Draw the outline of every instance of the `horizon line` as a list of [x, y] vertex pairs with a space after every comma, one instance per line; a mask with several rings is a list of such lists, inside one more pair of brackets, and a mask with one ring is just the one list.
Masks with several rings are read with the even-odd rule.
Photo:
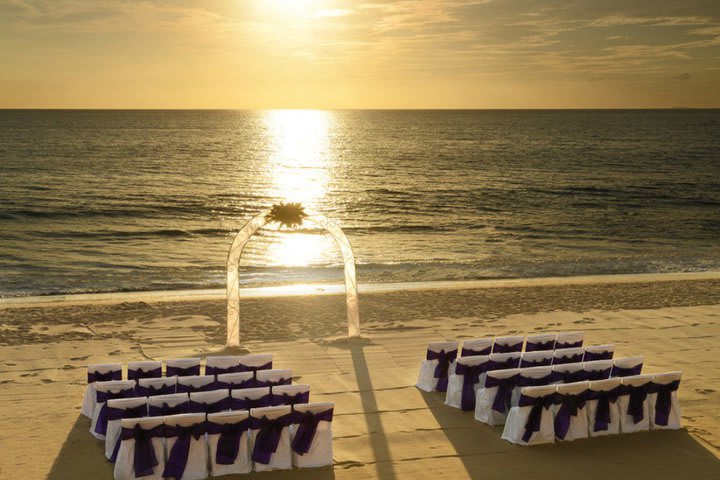
[[423, 107], [411, 108], [334, 108], [308, 107], [274, 107], [252, 108], [208, 108], [204, 107], [192, 108], [171, 107], [167, 108], [142, 108], [130, 107], [126, 108], [112, 107], [0, 107], [0, 111], [26, 111], [30, 110], [41, 111], [256, 111], [279, 110], [313, 110], [336, 111], [618, 111], [641, 110], [720, 110], [720, 106], [697, 107], [685, 106], [675, 107], [571, 107], [563, 108], [541, 107], [505, 108], [485, 108], [481, 107], [455, 108], [448, 107], [436, 108], [427, 108]]

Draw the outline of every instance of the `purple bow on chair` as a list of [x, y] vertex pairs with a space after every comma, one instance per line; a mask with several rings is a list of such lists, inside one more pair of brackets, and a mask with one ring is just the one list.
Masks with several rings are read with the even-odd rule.
[[586, 362], [590, 361], [603, 360], [609, 360], [613, 358], [613, 350], [606, 350], [608, 351], [595, 352], [585, 351], [583, 360]]
[[476, 400], [474, 386], [479, 382], [479, 378], [482, 373], [486, 372], [488, 364], [487, 362], [477, 365], [468, 365], [460, 363], [456, 363], [455, 370], [456, 374], [463, 375], [463, 381], [461, 401], [461, 410], [468, 411], [474, 410]]
[[502, 414], [506, 413], [509, 409], [513, 390], [516, 384], [519, 375], [515, 375], [505, 378], [498, 378], [488, 375], [485, 380], [485, 387], [488, 388], [497, 387], [497, 392], [492, 405], [492, 410]]
[[642, 363], [632, 367], [626, 368], [615, 366], [613, 366], [611, 373], [611, 377], [623, 377], [637, 375], [641, 374], [643, 365]]
[[235, 373], [243, 371], [240, 365], [233, 365], [228, 367], [206, 366], [205, 371], [205, 375], [214, 375], [230, 373]]
[[610, 404], [616, 402], [621, 388], [619, 386], [607, 391], [599, 391], [589, 390], [587, 393], [587, 400], [597, 400], [597, 404], [594, 421], [592, 426], [594, 432], [607, 431], [611, 421], [610, 408]]
[[553, 382], [555, 377], [551, 371], [550, 373], [543, 377], [526, 377], [519, 373], [516, 383], [516, 387], [541, 386], [548, 385]]
[[304, 404], [309, 403], [309, 391], [304, 392], [300, 392], [294, 395], [290, 395], [286, 393], [279, 394], [271, 393], [271, 406], [278, 406], [287, 405]]
[[610, 377], [611, 367], [606, 369], [598, 370], [583, 370], [583, 380], [595, 381], [600, 380], [607, 379]]
[[164, 403], [160, 406], [149, 405], [149, 416], [166, 416], [185, 413], [188, 413], [189, 403], [188, 401], [184, 401], [174, 406], [170, 406], [168, 403]]
[[115, 370], [104, 373], [96, 372], [88, 372], [87, 377], [87, 382], [91, 383], [99, 381], [103, 381], [122, 380], [122, 370]]
[[525, 350], [526, 352], [541, 351], [546, 351], [553, 350], [555, 345], [555, 339], [542, 342], [526, 342]]
[[320, 421], [332, 421], [333, 415], [333, 409], [331, 408], [322, 412], [314, 413], [308, 411], [304, 412], [293, 412], [293, 423], [297, 424], [298, 428], [291, 445], [292, 450], [301, 455], [308, 453], [315, 437], [318, 425]]
[[185, 384], [178, 383], [176, 387], [177, 393], [191, 393], [207, 391], [211, 390], [215, 390], [216, 388], [215, 382], [210, 382], [209, 384], [197, 386]]
[[215, 413], [232, 409], [231, 408], [231, 402], [229, 397], [226, 397], [214, 403], [195, 402], [197, 401], [190, 400], [188, 408], [188, 413]]
[[488, 347], [482, 349], [476, 350], [469, 348], [465, 348], [463, 347], [461, 351], [461, 357], [469, 356], [473, 356], [488, 355], [490, 354], [492, 350], [492, 346], [488, 346]]
[[448, 371], [450, 363], [456, 359], [458, 349], [447, 352], [444, 349], [439, 352], [428, 350], [426, 355], [426, 359], [431, 361], [433, 360], [437, 360], [438, 364], [435, 369], [433, 377], [438, 379], [436, 389], [436, 391], [443, 392], [447, 392], [448, 378]]
[[176, 389], [176, 384], [164, 385], [157, 387], [152, 385], [148, 386], [142, 386], [138, 384], [136, 388], [137, 396], [153, 396], [170, 394], [174, 394]]
[[284, 385], [288, 385], [292, 384], [292, 378], [282, 378], [278, 380], [255, 380], [258, 387], [272, 387]]
[[159, 425], [150, 429], [142, 429], [139, 425], [135, 425], [134, 428], [122, 428], [121, 433], [121, 441], [135, 439], [133, 466], [135, 477], [139, 478], [153, 474], [154, 467], [158, 465], [156, 454], [152, 441], [153, 437], [162, 437], [164, 430], [164, 425]]
[[179, 376], [195, 376], [200, 375], [200, 365], [199, 364], [195, 365], [189, 366], [188, 367], [166, 366], [166, 377]]
[[255, 399], [247, 398], [231, 398], [230, 403], [231, 407], [229, 408], [232, 410], [248, 410], [254, 408], [260, 408], [267, 407], [271, 406], [272, 400], [272, 394], [267, 394]]
[[238, 383], [234, 383], [219, 381], [219, 380], [215, 382], [215, 389], [240, 389], [255, 388], [259, 386], [254, 378], [250, 378], [250, 379], [242, 381]]
[[583, 361], [583, 353], [577, 353], [579, 354], [574, 354], [558, 357], [554, 357], [552, 361], [553, 365], [575, 363], [579, 363]]
[[543, 410], [549, 410], [551, 406], [555, 403], [556, 393], [551, 394], [539, 397], [531, 397], [520, 394], [519, 405], [521, 407], [532, 406], [526, 422], [522, 440], [527, 443], [531, 438], [534, 433], [540, 431]]
[[669, 418], [672, 406], [672, 392], [677, 391], [681, 380], [676, 380], [667, 384], [660, 384], [652, 383], [648, 384], [647, 392], [656, 394], [655, 409], [655, 425], [668, 426]]
[[162, 371], [161, 367], [148, 370], [136, 369], [128, 369], [128, 380], [137, 380], [143, 378], [160, 378], [162, 375]]
[[[108, 421], [130, 418], [139, 418], [147, 416], [147, 404], [143, 404], [138, 406], [124, 409], [120, 409], [108, 407], [107, 414]], [[116, 440], [114, 448], [110, 458], [111, 463], [115, 463], [121, 442], [122, 432], [121, 430]]]
[[251, 371], [255, 373], [259, 370], [268, 370], [272, 369], [272, 361], [271, 361], [267, 363], [259, 366], [239, 365], [239, 372], [246, 372]]
[[541, 366], [550, 366], [552, 362], [552, 358], [548, 358], [535, 360], [527, 360], [523, 358], [521, 362], [520, 368], [525, 368]]
[[626, 413], [633, 418], [633, 422], [636, 424], [644, 419], [644, 405], [647, 398], [649, 387], [649, 383], [647, 384], [638, 386], [628, 385], [620, 385], [620, 395], [629, 395], [628, 407]]
[[236, 423], [219, 424], [209, 421], [206, 423], [206, 430], [208, 434], [220, 434], [217, 446], [216, 459], [216, 463], [220, 465], [231, 465], [236, 461], [238, 454], [242, 435], [250, 428], [250, 419], [248, 418]]
[[584, 380], [584, 373], [582, 369], [580, 369], [574, 372], [562, 371], [552, 371], [552, 382], [571, 383], [582, 381]]
[[165, 425], [165, 438], [177, 437], [175, 442], [169, 453], [167, 462], [163, 473], [163, 477], [172, 477], [179, 480], [183, 475], [187, 464], [191, 439], [193, 437], [198, 441], [205, 432], [205, 422], [200, 422], [189, 426], [177, 426]]
[[494, 343], [492, 353], [513, 353], [522, 351], [522, 342], [515, 344], [500, 344]]
[[564, 439], [569, 429], [571, 421], [571, 417], [578, 416], [578, 410], [583, 408], [585, 406], [587, 395], [587, 391], [576, 394], [568, 394], [558, 393], [556, 399], [556, 404], [561, 405], [555, 417], [554, 424], [555, 433], [557, 438]]
[[273, 419], [269, 419], [264, 416], [260, 419], [254, 418], [251, 419], [251, 429], [259, 429], [255, 439], [255, 443], [251, 457], [253, 461], [266, 465], [269, 464], [272, 456], [277, 450], [281, 436], [282, 430], [291, 424], [291, 414], [289, 414]]
[[134, 389], [127, 389], [117, 392], [106, 392], [96, 391], [96, 401], [98, 404], [103, 403], [103, 404], [99, 412], [95, 428], [95, 433], [105, 435], [107, 431], [108, 413], [108, 408], [107, 401], [111, 399], [130, 398], [135, 396]]
[[520, 358], [519, 356], [515, 358], [509, 358], [505, 361], [489, 360], [487, 368], [488, 371], [494, 370], [498, 370], [518, 368], [520, 362]]
[[572, 342], [556, 342], [554, 348], [556, 350], [568, 348], [575, 348], [582, 347], [583, 343], [583, 339], [578, 341]]

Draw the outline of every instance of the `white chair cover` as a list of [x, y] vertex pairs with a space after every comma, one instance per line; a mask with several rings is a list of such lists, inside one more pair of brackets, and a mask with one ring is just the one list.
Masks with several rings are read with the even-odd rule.
[[[257, 408], [250, 409], [250, 416], [254, 419], [249, 434], [249, 444], [251, 455], [253, 462], [253, 468], [256, 472], [278, 469], [288, 469], [292, 468], [291, 446], [290, 436], [291, 410], [291, 406], [279, 406], [275, 407]], [[270, 454], [268, 458], [262, 458], [262, 451], [260, 446], [262, 443], [258, 442], [258, 435], [265, 434], [263, 428], [265, 422], [273, 422], [280, 426], [280, 437], [275, 451]]]
[[[314, 403], [310, 404], [299, 404], [295, 406], [293, 417], [293, 423], [290, 428], [291, 439], [292, 465], [300, 468], [308, 468], [321, 467], [333, 464], [332, 427], [332, 420], [334, 403]], [[298, 434], [308, 433], [309, 425], [301, 426], [304, 421], [316, 424], [316, 429], [307, 451], [303, 450]], [[306, 414], [309, 420], [305, 420]]]
[[[589, 388], [589, 381], [578, 382], [558, 385], [557, 390], [556, 404], [553, 409], [554, 417], [554, 427], [557, 441], [570, 441], [588, 437], [588, 427], [586, 405], [587, 392]], [[572, 415], [573, 405], [576, 405], [576, 413]], [[563, 432], [563, 425], [567, 426], [566, 432]]]
[[521, 352], [523, 349], [524, 336], [505, 336], [503, 337], [495, 337], [493, 344], [493, 348], [492, 353], [500, 353]]
[[682, 427], [681, 422], [681, 410], [677, 396], [677, 392], [682, 376], [682, 371], [676, 371], [659, 374], [655, 374], [653, 377], [648, 398], [648, 404], [651, 424], [650, 425], [652, 430], [665, 429], [678, 429]]
[[[208, 428], [208, 433], [207, 438], [209, 449], [210, 471], [210, 475], [214, 477], [233, 474], [242, 474], [249, 473], [252, 469], [252, 464], [250, 457], [248, 440], [249, 422], [249, 411], [243, 410], [214, 413], [207, 414]], [[239, 440], [238, 455], [232, 463], [218, 463], [218, 459], [224, 462], [230, 462], [229, 458], [224, 459], [218, 458], [218, 445], [221, 435], [213, 424], [218, 425], [235, 425], [237, 430], [234, 434]]]
[[[429, 344], [426, 354], [426, 359], [422, 362], [418, 376], [416, 387], [421, 390], [428, 392], [435, 391], [440, 380], [441, 391], [445, 392], [448, 388], [442, 383], [446, 382], [449, 376], [449, 369], [450, 365], [455, 359], [457, 355], [458, 345], [458, 341], [451, 341], [447, 342], [434, 342]], [[445, 372], [440, 371], [438, 377], [434, 376], [441, 360], [447, 369]], [[441, 371], [444, 368], [440, 366]]]
[[545, 333], [541, 334], [538, 334], [527, 336], [525, 350], [526, 352], [545, 351], [550, 351], [554, 350], [555, 346], [555, 342], [557, 337], [557, 333]]
[[224, 373], [231, 373], [241, 371], [240, 366], [240, 356], [208, 356], [206, 359], [204, 375], [216, 375]]
[[278, 370], [260, 370], [256, 372], [257, 383], [259, 387], [268, 386], [272, 388], [278, 385], [290, 385], [292, 382], [292, 371], [288, 369], [281, 370], [277, 369]]
[[111, 460], [116, 451], [116, 447], [119, 446], [121, 427], [121, 420], [125, 418], [138, 418], [147, 417], [147, 397], [135, 397], [133, 398], [113, 399], [107, 400], [108, 414], [108, 418], [107, 429], [105, 437], [105, 455], [107, 459]]
[[166, 395], [176, 393], [176, 387], [177, 377], [162, 377], [158, 378], [142, 378], [137, 381], [136, 391], [138, 395], [147, 396]]
[[128, 380], [137, 380], [141, 378], [158, 378], [162, 376], [162, 362], [158, 361], [137, 361], [137, 362], [128, 362], [128, 374], [127, 376]]
[[516, 382], [518, 377], [519, 369], [500, 370], [488, 371], [483, 384], [477, 391], [476, 396], [475, 419], [483, 423], [491, 425], [500, 425], [504, 424], [510, 409], [512, 394]]
[[603, 345], [585, 346], [584, 349], [585, 350], [584, 361], [607, 360], [612, 360], [614, 353], [614, 344], [605, 344]]
[[169, 377], [176, 376], [191, 376], [200, 375], [201, 358], [175, 358], [173, 359], [168, 359], [165, 361], [166, 367], [166, 371], [165, 376]]
[[175, 393], [177, 394], [172, 394], [147, 397], [149, 416], [163, 416], [184, 413], [188, 413], [189, 407], [189, 393]]
[[[135, 382], [131, 380], [122, 380], [118, 381], [104, 381], [95, 383], [96, 399], [95, 406], [91, 422], [90, 433], [97, 438], [101, 440], [105, 440], [105, 432], [107, 419], [104, 415], [105, 409], [104, 410], [105, 402], [101, 397], [116, 398], [128, 398], [134, 396]], [[98, 425], [100, 419], [101, 426]], [[100, 432], [96, 431], [99, 428]]]
[[519, 400], [522, 388], [532, 386], [542, 386], [552, 384], [554, 379], [551, 366], [541, 366], [537, 367], [520, 368], [519, 370], [515, 388], [513, 390], [511, 401], [511, 405], [514, 406], [518, 405]]
[[553, 383], [557, 384], [566, 383], [573, 383], [582, 380], [583, 374], [582, 367], [582, 363], [573, 363], [569, 364], [552, 365], [553, 375]]
[[584, 332], [562, 332], [558, 333], [555, 345], [555, 349], [574, 348], [583, 346], [584, 336]]
[[[208, 477], [208, 449], [205, 434], [205, 425], [206, 415], [201, 413], [171, 415], [164, 417], [165, 433], [165, 467], [164, 476], [173, 477], [177, 480], [202, 480]], [[190, 429], [189, 438], [189, 448], [187, 452], [187, 459], [183, 470], [182, 465], [184, 458], [180, 441], [181, 437], [173, 434], [174, 429]], [[170, 473], [175, 472], [177, 467], [182, 472], [182, 476], [178, 477]], [[177, 444], [178, 449], [174, 448]]]
[[186, 393], [211, 390], [215, 389], [215, 377], [212, 375], [205, 375], [203, 376], [199, 376], [177, 377], [177, 384], [176, 389], [178, 393]]
[[[622, 433], [630, 433], [649, 430], [650, 426], [650, 418], [647, 397], [648, 384], [652, 381], [653, 375], [635, 375], [621, 378], [620, 394], [617, 401], [620, 418], [620, 428]], [[631, 397], [634, 391], [638, 392], [637, 397], [637, 412], [630, 412], [632, 406]]]
[[269, 387], [258, 387], [260, 388], [243, 389], [231, 390], [231, 406], [232, 410], [249, 410], [253, 408], [260, 408], [272, 406], [272, 397]]
[[[447, 405], [456, 408], [461, 408], [462, 403], [463, 389], [468, 389], [467, 395], [471, 395], [474, 399], [476, 387], [480, 384], [480, 377], [487, 367], [489, 363], [490, 355], [480, 355], [474, 356], [459, 357], [455, 363], [455, 367], [449, 377], [445, 403]], [[471, 403], [468, 398], [466, 407], [469, 411], [474, 409], [474, 400]], [[465, 388], [465, 377], [467, 371], [468, 381], [475, 380]]]
[[255, 379], [254, 372], [233, 372], [235, 373], [219, 374], [217, 376], [216, 388], [238, 389], [243, 388], [255, 388], [257, 385]]
[[[553, 404], [556, 393], [556, 385], [527, 387], [522, 389], [519, 405], [511, 408], [504, 427], [502, 438], [512, 443], [523, 445], [533, 445], [549, 443], [554, 443], [555, 439], [553, 420]], [[533, 415], [536, 422], [537, 428], [533, 428]]]
[[[522, 355], [522, 352], [511, 352], [509, 353], [494, 353], [490, 355], [487, 371], [496, 370], [514, 369], [519, 368]], [[480, 385], [483, 385], [485, 381], [486, 373], [482, 373], [480, 376]]]
[[273, 368], [273, 354], [253, 354], [251, 355], [240, 356], [241, 371], [251, 371], [255, 372], [261, 370], [269, 370]]
[[[586, 404], [589, 437], [595, 437], [616, 434], [620, 433], [620, 424], [619, 411], [617, 401], [621, 379], [619, 378], [612, 378], [604, 380], [591, 381], [588, 394], [588, 399]], [[598, 416], [598, 403], [603, 402], [607, 407], [608, 414], [605, 418], [601, 411]]]
[[271, 396], [272, 398], [272, 406], [287, 405], [293, 405], [309, 403], [310, 385], [306, 384], [296, 384], [294, 385], [280, 385], [272, 388]]
[[520, 368], [526, 368], [542, 366], [549, 366], [552, 364], [553, 356], [553, 350], [548, 350], [546, 351], [537, 351], [523, 352], [521, 359]]
[[584, 351], [582, 347], [575, 348], [557, 349], [553, 351], [553, 357], [552, 364], [554, 365], [574, 363], [579, 363], [583, 361]]
[[152, 449], [153, 454], [156, 460], [156, 464], [149, 475], [135, 476], [134, 463], [135, 455], [136, 439], [131, 437], [122, 439], [115, 464], [114, 469], [114, 480], [162, 480], [165, 465], [164, 450], [164, 444], [162, 433], [163, 417], [148, 417], [139, 419], [125, 419], [121, 421], [121, 426], [124, 434], [126, 430], [130, 433], [137, 425], [146, 435], [151, 436], [148, 447]]
[[229, 390], [225, 389], [215, 390], [189, 393], [190, 401], [189, 411], [193, 413], [215, 413], [230, 410], [230, 397]]
[[637, 357], [630, 357], [618, 358], [613, 360], [613, 368], [611, 372], [611, 377], [619, 377], [639, 375], [642, 373], [644, 358], [639, 356]]
[[602, 380], [610, 378], [610, 374], [613, 366], [612, 360], [597, 360], [593, 361], [583, 362], [582, 367], [583, 375], [582, 373], [583, 380], [588, 380], [593, 381], [598, 380]]
[[122, 364], [117, 363], [111, 364], [101, 364], [89, 365], [87, 369], [88, 381], [81, 409], [81, 413], [88, 418], [92, 418], [95, 407], [96, 398], [95, 383], [99, 381], [122, 380]]

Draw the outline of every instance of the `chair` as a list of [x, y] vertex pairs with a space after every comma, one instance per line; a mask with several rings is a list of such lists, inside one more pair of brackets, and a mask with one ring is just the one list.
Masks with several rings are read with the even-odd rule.
[[253, 408], [261, 408], [271, 406], [272, 402], [270, 387], [258, 387], [260, 388], [230, 390], [231, 398], [231, 410], [249, 410]]
[[299, 404], [304, 404], [309, 403], [310, 389], [310, 385], [304, 384], [297, 384], [293, 385], [280, 385], [272, 388], [271, 395], [271, 406], [288, 405], [293, 406]]
[[616, 434], [620, 432], [620, 419], [617, 401], [621, 379], [619, 378], [610, 378], [610, 379], [591, 381], [587, 396], [586, 407], [588, 422], [588, 432], [590, 437], [595, 437]]
[[272, 389], [274, 387], [280, 385], [288, 385], [292, 384], [292, 371], [288, 369], [283, 370], [260, 370], [256, 372], [256, 379], [258, 387], [268, 386]]
[[290, 406], [278, 406], [276, 407], [256, 408], [250, 409], [250, 419], [249, 443], [253, 468], [257, 472], [278, 469], [292, 469], [292, 461], [290, 443], [290, 426], [292, 419]]
[[232, 373], [241, 371], [240, 358], [239, 356], [209, 356], [206, 358], [205, 375], [215, 375], [227, 373]]
[[202, 391], [215, 390], [215, 377], [212, 375], [205, 375], [203, 376], [197, 376], [177, 377], [177, 382], [176, 391], [179, 393], [188, 393]]
[[493, 344], [493, 348], [492, 353], [502, 353], [521, 352], [523, 348], [524, 336], [505, 336], [503, 337], [495, 337]]
[[525, 368], [543, 366], [548, 366], [552, 364], [553, 356], [553, 351], [549, 350], [547, 351], [539, 351], [523, 352], [521, 357], [520, 368]]
[[554, 378], [552, 368], [551, 366], [541, 366], [539, 367], [531, 367], [519, 369], [515, 387], [513, 390], [511, 401], [511, 405], [514, 406], [518, 405], [519, 400], [522, 388], [532, 386], [542, 386], [552, 384]]
[[101, 364], [89, 365], [87, 368], [87, 385], [81, 410], [81, 413], [88, 418], [92, 418], [95, 407], [96, 398], [95, 383], [98, 381], [122, 380], [122, 364], [118, 363], [112, 364]]
[[189, 412], [189, 393], [177, 393], [175, 394], [164, 395], [149, 397], [147, 399], [149, 416], [163, 416], [180, 414]]
[[251, 355], [240, 356], [240, 371], [247, 372], [247, 371], [256, 372], [260, 370], [269, 370], [273, 368], [273, 354], [255, 354]]
[[582, 363], [572, 363], [570, 364], [561, 364], [552, 366], [553, 374], [553, 378], [552, 383], [558, 384], [579, 382], [583, 380], [583, 376]]
[[487, 372], [484, 383], [478, 390], [476, 394], [475, 419], [483, 423], [491, 425], [503, 425], [511, 406], [512, 393], [518, 377], [519, 369], [508, 369], [506, 370], [496, 370]]
[[565, 441], [571, 441], [588, 437], [588, 424], [586, 408], [587, 393], [589, 388], [590, 383], [589, 381], [578, 382], [558, 385], [554, 410], [554, 427], [556, 440]]
[[162, 377], [162, 362], [158, 361], [140, 361], [136, 362], [128, 362], [128, 371], [127, 380], [137, 380], [141, 378], [157, 378]]
[[426, 354], [426, 360], [423, 361], [419, 372], [416, 387], [423, 391], [430, 392], [435, 391], [446, 392], [448, 383], [449, 365], [457, 358], [458, 341], [451, 341], [449, 342], [434, 342], [429, 344]]
[[610, 344], [602, 345], [588, 346], [584, 347], [584, 352], [585, 350], [583, 361], [608, 360], [612, 360], [614, 353], [614, 345]]
[[254, 372], [233, 372], [235, 373], [217, 374], [216, 387], [217, 388], [239, 389], [244, 388], [254, 388], [258, 386], [255, 380]]
[[578, 363], [583, 361], [584, 351], [581, 347], [575, 348], [557, 349], [553, 351], [553, 355], [552, 364], [554, 365], [574, 363]]
[[532, 445], [554, 443], [555, 437], [553, 422], [553, 405], [556, 394], [556, 385], [526, 387], [521, 390], [518, 405], [511, 408], [506, 421], [501, 438], [515, 444], [526, 445]]
[[135, 397], [135, 382], [131, 380], [101, 381], [95, 383], [96, 397], [95, 407], [92, 418], [90, 430], [91, 434], [100, 440], [104, 440], [107, 427], [107, 409], [106, 402], [111, 399]]
[[591, 381], [609, 379], [613, 364], [612, 360], [595, 360], [597, 361], [582, 362], [582, 379]]
[[[508, 353], [491, 353], [486, 371], [513, 369], [519, 368], [522, 355], [522, 352], [512, 352]], [[479, 379], [482, 386], [484, 384], [486, 373], [482, 373]]]
[[584, 332], [562, 332], [558, 333], [555, 345], [555, 349], [573, 348], [582, 347], [584, 338]]
[[214, 477], [233, 474], [244, 474], [252, 471], [252, 463], [250, 457], [248, 441], [248, 433], [250, 425], [248, 410], [212, 413], [208, 414], [206, 426], [210, 465], [210, 475]]
[[136, 393], [139, 396], [149, 396], [164, 395], [176, 393], [176, 377], [147, 378], [142, 378], [137, 380]]
[[169, 377], [176, 376], [195, 376], [200, 375], [200, 370], [201, 358], [177, 358], [175, 359], [169, 359], [165, 361], [166, 367], [166, 371], [165, 376]]
[[631, 433], [639, 431], [645, 431], [650, 429], [650, 418], [647, 398], [650, 384], [653, 378], [653, 375], [634, 375], [632, 376], [621, 377], [621, 383], [617, 402], [619, 411], [620, 421], [620, 431], [623, 433]]
[[164, 417], [165, 452], [166, 456], [163, 477], [171, 477], [177, 480], [202, 480], [208, 477], [208, 451], [205, 433], [206, 414], [202, 413], [189, 413], [168, 416]]
[[626, 357], [613, 360], [613, 366], [610, 377], [619, 377], [639, 375], [642, 373], [643, 364], [644, 360], [643, 357]]
[[229, 390], [225, 389], [221, 389], [217, 390], [196, 392], [189, 393], [190, 400], [189, 407], [189, 412], [196, 413], [215, 413], [230, 410], [230, 397]]
[[650, 428], [654, 430], [663, 429], [677, 429], [681, 428], [681, 411], [677, 396], [677, 391], [679, 387], [682, 375], [681, 371], [670, 372], [654, 375], [651, 383], [649, 386], [648, 402], [650, 421]]
[[490, 355], [473, 356], [459, 357], [456, 361], [455, 368], [448, 381], [445, 404], [455, 408], [460, 408], [466, 411], [473, 411], [475, 407], [475, 390], [477, 385], [479, 385], [481, 376], [487, 369], [490, 359]]
[[525, 352], [547, 351], [551, 351], [555, 349], [555, 344], [557, 336], [557, 333], [546, 333], [542, 334], [531, 335], [526, 338]]
[[163, 417], [146, 417], [142, 418], [121, 420], [120, 445], [114, 467], [114, 480], [162, 480], [165, 465], [163, 436], [164, 432]]
[[147, 399], [144, 397], [135, 397], [131, 398], [111, 399], [107, 401], [107, 419], [108, 419], [105, 438], [105, 456], [113, 463], [116, 459], [120, 444], [121, 424], [121, 419], [132, 418], [142, 418], [148, 415]]
[[333, 465], [332, 426], [334, 403], [297, 404], [292, 414], [292, 424], [290, 428], [292, 457], [292, 465], [299, 468], [312, 468]]
[[462, 357], [469, 356], [488, 355], [492, 352], [493, 338], [481, 338], [479, 339], [471, 339], [463, 341], [460, 356]]

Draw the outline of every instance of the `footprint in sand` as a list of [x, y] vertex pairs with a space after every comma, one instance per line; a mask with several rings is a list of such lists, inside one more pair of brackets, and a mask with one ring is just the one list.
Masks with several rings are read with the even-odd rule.
[[88, 359], [89, 357], [90, 359], [90, 355], [86, 356], [78, 357], [74, 357], [70, 358], [70, 360], [75, 361], [83, 361]]
[[704, 394], [714, 393], [717, 391], [713, 389], [697, 389], [695, 390], [697, 393]]
[[41, 381], [44, 383], [54, 383], [54, 380], [48, 379], [42, 379]]

